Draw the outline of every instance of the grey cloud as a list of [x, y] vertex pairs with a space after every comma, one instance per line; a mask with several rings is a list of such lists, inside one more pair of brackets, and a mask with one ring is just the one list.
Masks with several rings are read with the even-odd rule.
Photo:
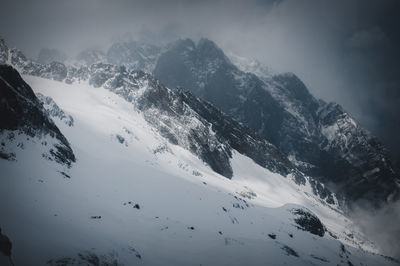
[[357, 222], [357, 224], [371, 240], [378, 245], [378, 247], [383, 254], [396, 258], [400, 258], [400, 228], [398, 224], [400, 220], [400, 202], [396, 202], [379, 210], [366, 208], [358, 209], [353, 212], [353, 217]]
[[348, 40], [348, 45], [352, 47], [361, 48], [374, 46], [379, 44], [387, 40], [387, 37], [380, 27], [376, 26], [366, 30], [361, 30], [354, 33]]

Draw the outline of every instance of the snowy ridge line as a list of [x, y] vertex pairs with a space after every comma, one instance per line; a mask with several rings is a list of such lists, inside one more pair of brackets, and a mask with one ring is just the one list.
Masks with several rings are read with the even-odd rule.
[[[82, 66], [78, 68], [71, 66], [65, 67], [58, 67], [59, 63], [54, 68], [49, 64], [44, 66], [26, 59], [20, 51], [13, 54], [21, 56], [11, 58], [11, 62], [19, 62], [15, 65], [25, 74], [47, 78], [65, 82], [69, 84], [78, 84], [83, 81], [88, 81], [92, 86], [97, 87], [101, 86], [120, 95], [129, 101], [137, 101], [146, 92], [144, 84], [150, 81], [154, 87], [162, 86], [159, 81], [150, 75], [142, 72], [129, 70], [123, 66], [117, 66], [110, 64], [100, 63], [92, 64], [90, 67]], [[285, 176], [292, 172], [297, 183], [304, 184], [305, 180], [302, 173], [296, 170], [289, 160], [280, 155], [274, 146], [268, 147], [270, 144], [257, 137], [257, 142], [267, 147], [262, 151], [275, 154], [268, 157], [271, 163], [268, 163], [267, 158], [261, 158], [259, 154], [254, 154], [249, 150], [246, 154], [251, 156], [256, 162], [274, 171], [278, 171]], [[224, 151], [218, 156], [218, 160], [224, 161], [223, 165], [217, 165], [215, 155], [211, 155], [213, 147], [211, 149], [208, 154], [202, 157], [214, 170], [228, 177], [232, 175], [229, 164], [229, 160], [230, 152]], [[336, 204], [338, 201], [333, 193], [316, 181], [311, 183], [313, 188], [313, 193], [324, 199], [329, 204]], [[186, 141], [180, 144], [198, 155], [204, 153], [204, 149], [200, 147], [195, 147]], [[172, 139], [171, 128], [164, 127], [160, 130], [165, 132], [164, 137], [176, 144], [179, 138]], [[172, 94], [173, 101], [178, 99], [184, 97], [182, 92], [178, 95], [173, 95], [176, 93], [165, 87], [161, 89], [157, 88], [158, 92], [164, 90], [168, 90], [167, 96]], [[173, 128], [174, 134], [179, 134], [179, 128]], [[153, 118], [147, 116], [149, 122], [155, 122]], [[209, 45], [209, 41], [204, 39], [204, 45]], [[247, 134], [251, 134], [251, 130], [246, 130]], [[163, 106], [164, 111], [171, 108], [165, 109], [166, 105]], [[217, 113], [217, 108], [213, 110]], [[240, 130], [244, 130], [243, 125]], [[277, 156], [280, 160], [275, 160]], [[281, 165], [277, 169], [276, 165]], [[190, 94], [188, 91], [184, 93]], [[188, 98], [194, 99], [192, 96]], [[234, 144], [231, 140], [231, 145]], [[199, 104], [205, 104], [204, 102]]]
[[[294, 179], [268, 170], [234, 149], [229, 160], [233, 175], [231, 180], [219, 175], [188, 149], [167, 141], [163, 132], [145, 119], [146, 110], [154, 110], [163, 116], [161, 120], [172, 137], [188, 124], [199, 138], [212, 134], [226, 149], [232, 144], [228, 136], [242, 136], [233, 130], [243, 131], [239, 124], [221, 115], [207, 117], [206, 114], [215, 114], [214, 107], [185, 92], [167, 90], [155, 79], [140, 72], [133, 78], [126, 78], [125, 74], [105, 76], [102, 71], [97, 71], [94, 78], [72, 84], [28, 75], [24, 77], [36, 92], [51, 97], [62, 110], [74, 117], [74, 126], [70, 127], [57, 118], [55, 122], [69, 140], [78, 160], [70, 170], [67, 177], [57, 178], [58, 166], [40, 156], [43, 146], [33, 144], [18, 150], [18, 162], [0, 160], [0, 166], [6, 174], [0, 187], [0, 210], [5, 213], [1, 226], [15, 245], [13, 259], [18, 264], [82, 264], [94, 259], [102, 263], [160, 265], [216, 264], [221, 265], [243, 264], [262, 265], [307, 265], [325, 262], [335, 264], [395, 265], [390, 260], [361, 250], [376, 250], [341, 213], [315, 196], [306, 178], [305, 185], [297, 185]], [[219, 125], [231, 125], [226, 132], [220, 131]], [[254, 141], [258, 138], [250, 134], [246, 141]], [[201, 145], [194, 148], [207, 150]]]

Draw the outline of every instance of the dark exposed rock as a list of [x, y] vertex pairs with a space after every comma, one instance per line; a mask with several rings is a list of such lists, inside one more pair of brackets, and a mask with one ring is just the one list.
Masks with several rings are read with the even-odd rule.
[[53, 266], [59, 266], [76, 265], [99, 266], [113, 266], [124, 265], [119, 263], [117, 258], [117, 254], [112, 253], [108, 254], [100, 255], [87, 251], [89, 252], [85, 252], [79, 253], [75, 256], [71, 257], [67, 257], [55, 259], [52, 259], [48, 261], [47, 260], [47, 264]]
[[321, 257], [319, 257], [315, 255], [311, 254], [310, 256], [315, 259], [323, 262], [330, 262], [326, 259]]
[[290, 247], [286, 245], [282, 248], [285, 252], [286, 250], [287, 255], [292, 256], [299, 257], [298, 253], [293, 249]]
[[0, 132], [7, 130], [19, 130], [31, 137], [37, 136], [48, 135], [58, 140], [60, 144], [55, 144], [50, 153], [57, 162], [70, 166], [72, 162], [75, 162], [75, 157], [72, 150], [69, 145], [68, 141], [53, 122], [48, 116], [37, 98], [30, 87], [22, 79], [18, 72], [10, 66], [6, 65], [0, 65]]
[[0, 151], [0, 158], [3, 159], [11, 161], [15, 160], [16, 155], [14, 154], [16, 153], [7, 153], [3, 151]]
[[125, 141], [125, 139], [121, 136], [117, 134], [116, 137], [119, 143], [123, 144]]
[[188, 105], [209, 123], [212, 125], [212, 129], [220, 135], [221, 139], [225, 139], [231, 147], [241, 153], [253, 159], [258, 164], [274, 172], [277, 172], [285, 176], [290, 173], [293, 172], [299, 182], [304, 183], [302, 176], [293, 169], [290, 162], [272, 145], [264, 140], [247, 127], [234, 120], [220, 112], [212, 105], [202, 101], [186, 91], [178, 90], [179, 95], [182, 99], [182, 101]]
[[325, 227], [316, 215], [312, 214], [310, 211], [303, 209], [294, 209], [291, 211], [296, 217], [294, 220], [300, 229], [310, 232], [312, 234], [322, 237], [324, 236], [326, 229]]
[[67, 125], [71, 127], [74, 123], [74, 120], [71, 115], [66, 114], [55, 102], [52, 98], [48, 96], [44, 96], [43, 94], [39, 93], [35, 94], [39, 100], [42, 104], [46, 111], [47, 115], [48, 115], [53, 118], [56, 118], [62, 121]]
[[52, 79], [59, 81], [60, 81], [64, 80], [67, 76], [67, 68], [63, 63], [57, 62], [51, 62], [50, 64], [46, 65], [45, 64], [46, 68], [47, 69], [43, 70], [43, 75], [42, 73], [41, 77]]
[[72, 177], [66, 173], [62, 171], [60, 173], [62, 174], [64, 178], [66, 178], [70, 179]]
[[60, 61], [64, 60], [51, 60], [47, 57], [45, 65], [31, 60], [26, 57], [22, 52], [15, 48], [11, 49], [7, 47], [3, 40], [0, 40], [0, 64], [10, 64], [18, 70], [22, 74], [27, 74], [55, 80], [62, 81], [66, 79], [68, 74], [68, 70], [66, 66]]
[[11, 257], [12, 244], [10, 240], [7, 236], [2, 233], [1, 228], [0, 229], [0, 252], [2, 253], [6, 256]]
[[377, 207], [386, 200], [395, 200], [400, 198], [399, 186], [397, 184], [399, 180], [399, 176], [391, 162], [389, 154], [386, 148], [382, 145], [378, 139], [356, 124], [349, 114], [344, 111], [338, 104], [331, 103], [322, 105], [318, 113], [321, 125], [326, 136], [326, 140], [320, 144], [323, 149], [335, 154], [340, 154], [347, 165], [343, 170], [343, 174], [331, 178], [336, 184], [340, 184], [340, 189], [344, 191], [347, 196], [352, 199], [363, 199], [368, 201]]
[[141, 259], [142, 259], [142, 257], [140, 253], [133, 247], [129, 247], [129, 250], [134, 253], [136, 258]]

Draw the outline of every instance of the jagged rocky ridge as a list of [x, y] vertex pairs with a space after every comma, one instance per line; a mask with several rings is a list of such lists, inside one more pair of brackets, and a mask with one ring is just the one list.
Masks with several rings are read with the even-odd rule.
[[31, 137], [49, 136], [58, 140], [50, 150], [50, 156], [58, 162], [70, 166], [75, 160], [75, 156], [67, 140], [47, 114], [42, 105], [35, 95], [31, 88], [22, 79], [18, 72], [9, 65], [0, 65], [0, 129], [2, 144], [0, 150], [0, 154], [3, 159], [15, 159], [15, 154], [7, 150], [6, 143], [16, 138], [16, 135], [23, 133]]
[[393, 170], [388, 152], [377, 139], [356, 123], [339, 105], [315, 99], [300, 79], [292, 73], [272, 74], [258, 64], [244, 65], [237, 61], [233, 62], [210, 40], [202, 39], [196, 44], [191, 40], [187, 39], [178, 41], [161, 54], [154, 69], [154, 75], [170, 88], [184, 87], [203, 99], [212, 103], [223, 111], [247, 125], [273, 144], [304, 172], [327, 184], [339, 194], [353, 202], [357, 200], [365, 200], [376, 205], [399, 198], [399, 175]]
[[[227, 151], [232, 148], [237, 150], [244, 149], [242, 153], [247, 155], [256, 160], [257, 155], [248, 155], [254, 146], [248, 146], [249, 138], [245, 138], [239, 147], [232, 147], [237, 144], [239, 134], [248, 131], [251, 138], [250, 142], [259, 145], [267, 144], [268, 155], [275, 151], [279, 153], [277, 149], [246, 127], [225, 115], [209, 104], [192, 95], [191, 93], [181, 89], [175, 91], [167, 88], [151, 75], [138, 71], [130, 71], [125, 68], [107, 64], [97, 64], [87, 67], [67, 67], [67, 77], [61, 81], [68, 82], [87, 82], [96, 87], [103, 87], [122, 96], [127, 100], [133, 102], [143, 113], [147, 120], [160, 130], [159, 125], [165, 126], [167, 134], [162, 134], [172, 142], [177, 140], [179, 145], [186, 145], [190, 139], [190, 133], [181, 131], [183, 126], [189, 125], [188, 129], [205, 130], [205, 135], [208, 140], [208, 134], [214, 134], [215, 138], [213, 143]], [[306, 209], [290, 207], [290, 214], [289, 219], [299, 228], [315, 235], [324, 236], [325, 228], [317, 216]], [[283, 155], [275, 154], [272, 159], [276, 159], [272, 166], [266, 166], [267, 168], [272, 167], [273, 171], [284, 174], [285, 169], [289, 169], [293, 177], [298, 178], [298, 183], [306, 181], [314, 182], [314, 189], [319, 187], [326, 189], [319, 183], [300, 174]], [[298, 251], [298, 246], [286, 245], [287, 241], [281, 242], [284, 233], [275, 234], [274, 231], [269, 233], [275, 237], [277, 245], [281, 245], [288, 255], [301, 259], [304, 255]], [[98, 262], [100, 257], [93, 253], [84, 258], [79, 252], [79, 259], [64, 257], [59, 260], [48, 261], [49, 264], [56, 263], [84, 263], [95, 258]], [[53, 106], [49, 109], [48, 114], [53, 113], [52, 109], [56, 110], [51, 99], [46, 99], [42, 101], [45, 105]], [[311, 255], [312, 258], [327, 262], [330, 262], [323, 257], [318, 257]], [[189, 225], [188, 230], [197, 231], [199, 229]], [[211, 131], [206, 131], [206, 125], [211, 126]], [[54, 117], [60, 118], [59, 111]], [[49, 77], [48, 73], [42, 73], [45, 77]], [[201, 148], [193, 150], [197, 152], [202, 151]], [[293, 239], [293, 234], [289, 232], [289, 237]], [[200, 122], [204, 126], [196, 127]], [[207, 145], [205, 153], [209, 152]], [[262, 156], [258, 164], [262, 163]], [[199, 136], [202, 140], [203, 133]], [[267, 163], [271, 160], [267, 157]], [[100, 218], [103, 216], [91, 216]], [[182, 119], [177, 121], [173, 118]], [[222, 150], [216, 149], [217, 153]], [[273, 170], [274, 167], [281, 168]], [[349, 256], [345, 254], [348, 261]], [[238, 201], [243, 200], [239, 197]], [[229, 134], [233, 131], [233, 135]], [[203, 142], [195, 142], [203, 144]]]
[[[309, 182], [315, 182], [314, 188], [323, 194], [327, 194], [327, 189], [315, 180], [325, 183], [338, 194], [352, 202], [356, 200], [365, 200], [376, 205], [399, 197], [399, 177], [392, 167], [387, 151], [376, 138], [356, 124], [352, 118], [341, 108], [331, 108], [339, 105], [326, 103], [313, 97], [298, 77], [291, 73], [273, 74], [261, 64], [252, 62], [241, 62], [231, 56], [232, 61], [211, 41], [202, 38], [197, 45], [189, 39], [178, 41], [162, 48], [137, 42], [113, 44], [106, 55], [94, 61], [111, 61], [117, 64], [126, 66], [126, 72], [139, 67], [151, 72], [170, 88], [182, 87], [189, 90], [197, 96], [212, 103], [229, 115], [237, 119], [255, 131], [262, 137], [276, 146], [299, 169], [306, 174], [315, 177]], [[2, 42], [2, 59], [16, 66], [22, 73], [73, 83], [89, 79], [95, 69], [91, 69], [90, 64], [76, 67], [54, 62], [46, 65], [38, 64], [27, 59], [17, 49], [10, 49]], [[93, 82], [94, 87], [112, 77], [109, 69], [98, 74], [97, 81]], [[119, 86], [114, 82], [125, 82], [114, 78], [112, 86]], [[106, 69], [115, 67], [110, 64], [102, 64]], [[340, 128], [332, 125], [341, 124]]]
[[36, 96], [43, 106], [45, 110], [46, 114], [54, 119], [58, 119], [64, 122], [69, 127], [73, 126], [74, 122], [74, 120], [72, 116], [65, 113], [55, 102], [52, 98], [48, 96], [44, 96], [43, 94], [37, 92]]
[[233, 175], [229, 162], [233, 148], [248, 156], [261, 165], [284, 176], [293, 173], [300, 184], [305, 182], [304, 178], [292, 165], [275, 147], [259, 137], [246, 127], [225, 115], [211, 105], [193, 96], [190, 92], [181, 90], [174, 91], [167, 88], [151, 75], [140, 71], [128, 71], [123, 67], [118, 67], [106, 64], [96, 64], [91, 66], [92, 73], [88, 82], [96, 87], [102, 86], [122, 96], [128, 101], [136, 103], [148, 122], [157, 127], [161, 134], [172, 143], [187, 148], [208, 163], [213, 170], [229, 178]]
[[[192, 95], [189, 91], [168, 89], [150, 74], [140, 71], [130, 70], [124, 66], [117, 66], [110, 64], [98, 63], [87, 66], [66, 66], [61, 63], [52, 63], [48, 65], [41, 65], [31, 61], [16, 49], [6, 50], [8, 58], [7, 62], [16, 62], [16, 66], [22, 73], [62, 81], [69, 83], [87, 81], [94, 87], [103, 87], [123, 97], [128, 101], [133, 102], [140, 109], [148, 122], [156, 127], [162, 135], [172, 143], [184, 147], [199, 157], [215, 171], [231, 179], [233, 173], [230, 164], [231, 153], [233, 149], [251, 158], [258, 164], [272, 171], [292, 178], [299, 184], [304, 185], [308, 181], [312, 187], [314, 193], [327, 202], [333, 204], [335, 196], [322, 184], [316, 180], [307, 177], [302, 173], [274, 146], [247, 127], [224, 114], [210, 104]], [[59, 69], [65, 69], [66, 73], [61, 76]]]

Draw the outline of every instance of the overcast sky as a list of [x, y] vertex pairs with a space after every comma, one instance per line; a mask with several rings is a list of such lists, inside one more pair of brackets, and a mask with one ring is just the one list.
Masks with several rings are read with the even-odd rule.
[[70, 1], [48, 0], [29, 1], [7, 0], [0, 0], [2, 6], [0, 20], [0, 34], [9, 43], [19, 48], [32, 57], [36, 57], [41, 47], [58, 48], [68, 53], [72, 53], [91, 46], [106, 48], [112, 40], [116, 40], [128, 32], [132, 38], [141, 38], [171, 40], [181, 37], [189, 37], [193, 38], [208, 37], [225, 49], [246, 56], [256, 58], [277, 71], [290, 71], [296, 73], [306, 84], [314, 95], [328, 101], [335, 101], [341, 104], [360, 122], [383, 140], [400, 159], [400, 119], [398, 114], [400, 110], [400, 58], [399, 53], [400, 1], [392, 0], [350, 0], [336, 1], [308, 0], [304, 1], [294, 0], [265, 1], [259, 0], [237, 1], [207, 0], [203, 1], [187, 0], [130, 1], [126, 0], [101, 1], [97, 0], [74, 0]]

